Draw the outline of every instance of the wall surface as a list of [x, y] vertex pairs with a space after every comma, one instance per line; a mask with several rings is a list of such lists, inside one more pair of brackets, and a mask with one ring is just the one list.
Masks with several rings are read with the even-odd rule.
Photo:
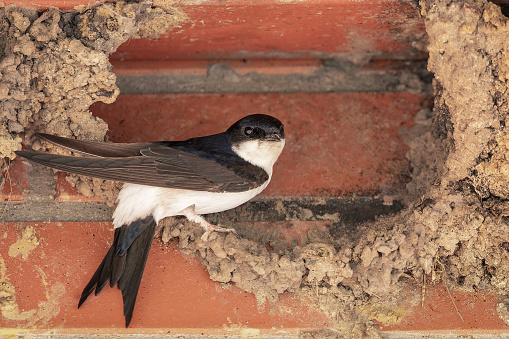
[[[274, 177], [268, 188], [255, 200], [235, 210], [206, 218], [237, 229], [240, 236], [262, 244], [281, 257], [295, 247], [312, 243], [313, 236], [331, 234], [338, 245], [358, 235], [360, 224], [403, 209], [405, 191], [414, 171], [408, 156], [410, 135], [429, 122], [432, 103], [431, 76], [426, 70], [427, 38], [423, 21], [413, 1], [341, 1], [321, 0], [289, 1], [200, 1], [182, 0], [172, 4], [182, 19], [177, 26], [156, 39], [129, 39], [109, 56], [120, 92], [114, 103], [95, 103], [89, 108], [93, 115], [107, 122], [107, 139], [116, 142], [175, 140], [220, 132], [243, 115], [258, 113], [276, 115], [285, 125], [287, 146], [274, 168]], [[263, 302], [231, 282], [214, 282], [197, 250], [191, 251], [174, 237], [160, 235], [154, 239], [130, 328], [125, 329], [120, 292], [107, 287], [77, 310], [80, 293], [108, 249], [113, 239], [111, 216], [115, 190], [101, 182], [80, 181], [16, 158], [4, 173], [0, 210], [0, 335], [95, 334], [135, 334], [275, 336], [332, 337], [339, 334], [344, 309], [332, 310], [302, 294], [280, 292], [278, 302]], [[483, 291], [476, 293], [449, 290], [447, 285], [415, 280], [404, 292], [409, 302], [389, 310], [365, 309], [363, 315], [373, 320], [363, 331], [375, 338], [381, 330], [382, 337], [483, 334], [509, 334], [509, 328], [496, 313], [499, 296]], [[1, 1], [2, 6], [10, 4], [79, 11], [104, 3], [73, 0]], [[322, 286], [308, 284], [317, 292]]]

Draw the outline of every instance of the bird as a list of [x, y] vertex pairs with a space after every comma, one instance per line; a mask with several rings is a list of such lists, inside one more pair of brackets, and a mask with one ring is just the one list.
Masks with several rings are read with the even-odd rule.
[[210, 224], [200, 215], [220, 212], [234, 208], [250, 200], [266, 188], [272, 178], [273, 168], [285, 145], [284, 125], [275, 117], [263, 114], [252, 114], [240, 119], [223, 132], [181, 141], [167, 141], [132, 143], [114, 143], [79, 140], [41, 133], [35, 135], [41, 139], [82, 156], [67, 156], [29, 150], [15, 152], [16, 154], [31, 161], [59, 170], [92, 177], [124, 182], [116, 200], [116, 207], [113, 214], [114, 236], [113, 243], [82, 293], [78, 305], [79, 309], [92, 292], [99, 294], [109, 281], [110, 287], [116, 286], [121, 290], [126, 329], [131, 321], [136, 299], [158, 221], [170, 216], [184, 216], [189, 220], [202, 226], [205, 231], [200, 239], [207, 242], [210, 232], [236, 232], [232, 229]]

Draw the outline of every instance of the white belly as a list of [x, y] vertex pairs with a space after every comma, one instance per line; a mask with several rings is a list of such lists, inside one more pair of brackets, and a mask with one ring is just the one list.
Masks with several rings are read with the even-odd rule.
[[113, 215], [115, 229], [125, 224], [129, 224], [138, 219], [152, 215], [157, 222], [162, 219], [169, 216], [182, 215], [182, 211], [188, 207], [194, 205], [196, 214], [206, 214], [220, 212], [234, 208], [248, 201], [260, 193], [269, 184], [269, 180], [261, 186], [246, 192], [230, 193], [217, 193], [202, 191], [196, 191], [147, 186], [125, 183], [117, 199], [118, 204]]

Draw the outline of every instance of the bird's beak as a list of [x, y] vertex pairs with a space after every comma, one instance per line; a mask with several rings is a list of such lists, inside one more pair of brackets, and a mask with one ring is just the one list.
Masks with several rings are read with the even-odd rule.
[[272, 133], [265, 136], [264, 140], [274, 142], [278, 142], [282, 140], [282, 138], [280, 134], [276, 133]]

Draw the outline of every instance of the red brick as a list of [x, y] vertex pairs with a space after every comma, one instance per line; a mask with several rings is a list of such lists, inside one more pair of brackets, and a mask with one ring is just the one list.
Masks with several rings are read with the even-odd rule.
[[271, 114], [279, 118], [285, 125], [287, 145], [276, 165], [272, 183], [263, 194], [267, 196], [296, 196], [309, 195], [320, 196], [371, 195], [383, 191], [387, 194], [402, 187], [406, 182], [409, 165], [405, 157], [407, 147], [402, 140], [401, 127], [412, 127], [414, 117], [424, 100], [423, 96], [406, 93], [298, 93], [276, 94], [177, 94], [155, 95], [122, 95], [111, 105], [99, 103], [91, 107], [92, 112], [106, 121], [110, 128], [109, 135], [112, 141], [127, 142], [166, 140], [179, 140], [221, 132], [238, 119], [248, 114], [259, 113]]
[[[96, 297], [92, 295], [78, 311], [77, 304], [82, 290], [106, 253], [113, 236], [111, 223], [89, 223], [71, 222], [66, 223], [12, 223], [4, 224], [3, 246], [0, 246], [0, 256], [4, 259], [7, 270], [1, 279], [15, 285], [16, 299], [21, 311], [40, 310], [42, 306], [53, 309], [46, 309], [47, 319], [39, 320], [33, 327], [43, 329], [58, 329], [59, 333], [78, 333], [87, 328], [87, 333], [158, 333], [159, 329], [164, 329], [164, 333], [184, 333], [229, 334], [242, 333], [242, 329], [251, 328], [259, 329], [264, 333], [295, 333], [302, 328], [310, 329], [331, 326], [331, 321], [322, 314], [312, 309], [305, 300], [298, 300], [290, 295], [282, 295], [278, 310], [272, 316], [267, 308], [259, 313], [254, 295], [235, 288], [223, 289], [219, 283], [211, 281], [203, 266], [195, 258], [183, 257], [174, 245], [162, 245], [154, 241], [138, 297], [130, 329], [124, 330], [121, 292], [107, 287]], [[9, 247], [17, 240], [19, 229], [32, 224], [41, 243], [26, 258], [8, 256]], [[4, 317], [0, 319], [0, 328], [23, 328], [28, 322], [9, 320]], [[52, 305], [43, 304], [48, 300], [56, 304]], [[51, 293], [59, 288], [60, 293]]]
[[[497, 316], [496, 307], [499, 297], [490, 293], [482, 291], [475, 293], [450, 290], [451, 297], [445, 286], [441, 284], [435, 285], [426, 285], [425, 290], [424, 303], [413, 307], [410, 314], [403, 318], [402, 322], [397, 325], [386, 326], [379, 324], [382, 331], [412, 331], [422, 333], [452, 333], [460, 335], [479, 333], [509, 333], [509, 327]], [[422, 290], [420, 286], [413, 286], [411, 292], [420, 295]]]
[[123, 60], [134, 59], [138, 60], [157, 59], [224, 59], [279, 58], [283, 59], [302, 58], [330, 58], [347, 54], [373, 52], [379, 58], [394, 58], [399, 59], [424, 58], [427, 54], [412, 47], [415, 42], [415, 37], [424, 34], [424, 26], [417, 10], [407, 3], [399, 1], [369, 1], [357, 2], [346, 0], [313, 0], [283, 3], [274, 0], [256, 1], [238, 0], [225, 2], [216, 0], [208, 2], [181, 1], [181, 9], [190, 19], [156, 41], [142, 39], [130, 41], [119, 48], [112, 58]]
[[29, 186], [27, 174], [25, 165], [23, 163], [21, 158], [16, 157], [8, 170], [3, 172], [2, 175], [5, 180], [4, 185], [1, 191], [0, 190], [1, 201], [23, 201], [28, 193]]
[[[21, 312], [39, 311], [27, 320], [10, 320], [5, 317], [0, 318], [0, 328], [23, 328], [30, 320], [47, 315], [34, 324], [31, 333], [52, 329], [62, 333], [161, 333], [161, 329], [172, 334], [243, 334], [242, 329], [256, 329], [263, 333], [296, 333], [301, 329], [313, 329], [333, 326], [332, 320], [313, 309], [307, 301], [296, 299], [290, 295], [282, 295], [278, 310], [272, 316], [267, 309], [259, 312], [253, 295], [241, 291], [236, 288], [223, 289], [219, 284], [210, 280], [207, 273], [196, 258], [182, 256], [174, 245], [163, 245], [154, 240], [138, 299], [131, 327], [124, 330], [121, 296], [119, 290], [106, 287], [97, 297], [91, 296], [79, 311], [76, 307], [81, 291], [108, 249], [112, 236], [112, 225], [108, 223], [69, 222], [65, 223], [3, 223], [2, 245], [0, 251], [6, 271], [0, 270], [0, 279], [15, 286], [16, 303]], [[452, 301], [444, 285], [427, 285], [424, 302], [410, 308], [400, 324], [387, 326], [379, 323], [380, 329], [385, 332], [446, 333], [460, 335], [478, 333], [509, 333], [509, 327], [496, 315], [497, 296], [486, 292], [471, 293], [451, 290]], [[29, 225], [33, 226], [40, 243], [26, 258], [9, 256], [9, 248], [17, 240], [20, 230]], [[405, 292], [409, 295], [421, 295], [421, 286], [413, 285]], [[300, 229], [319, 225], [309, 222], [295, 227]], [[253, 227], [260, 227], [265, 223], [255, 223]]]

